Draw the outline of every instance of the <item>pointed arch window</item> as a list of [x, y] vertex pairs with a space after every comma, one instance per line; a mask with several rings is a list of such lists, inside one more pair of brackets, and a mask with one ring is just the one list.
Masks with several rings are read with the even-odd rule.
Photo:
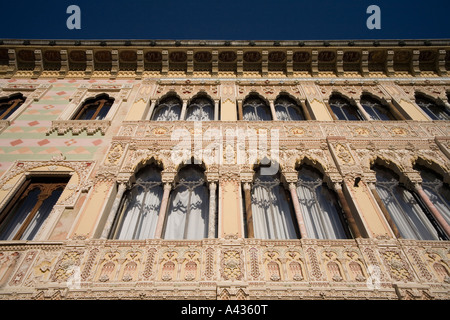
[[152, 120], [161, 121], [171, 121], [180, 120], [182, 105], [181, 101], [175, 97], [167, 97], [159, 104], [155, 110], [153, 115]]
[[260, 168], [256, 172], [254, 182], [252, 188], [251, 206], [253, 219], [254, 234], [255, 238], [266, 239], [299, 239], [299, 233], [291, 202], [285, 188], [282, 186], [279, 175], [262, 175]]
[[200, 239], [208, 237], [209, 210], [209, 194], [204, 173], [199, 166], [193, 165], [187, 165], [179, 171], [177, 180], [170, 196], [168, 214], [165, 222], [164, 239]]
[[435, 172], [427, 168], [418, 165], [415, 169], [419, 169], [422, 179], [422, 188], [433, 204], [439, 211], [442, 215], [448, 224], [450, 224], [450, 186], [446, 183], [443, 182], [443, 178]]
[[1, 98], [0, 101], [0, 120], [6, 120], [25, 102], [26, 98], [20, 93], [16, 94], [14, 94], [8, 97]]
[[214, 119], [214, 105], [210, 99], [201, 97], [202, 98], [197, 98], [192, 101], [188, 107], [187, 110], [186, 121], [208, 121]]
[[438, 104], [433, 101], [433, 100], [421, 95], [416, 95], [415, 103], [433, 120], [450, 120], [450, 113], [448, 109], [444, 106]]
[[364, 120], [364, 119], [357, 107], [353, 106], [348, 100], [342, 97], [338, 96], [332, 96], [329, 100], [329, 104], [332, 110], [338, 119], [339, 120], [355, 121]]
[[308, 236], [312, 238], [321, 239], [345, 239], [349, 237], [345, 219], [340, 205], [334, 192], [324, 183], [322, 174], [313, 167], [306, 165], [302, 165], [298, 172], [297, 193]]
[[379, 101], [376, 99], [369, 96], [363, 96], [360, 102], [364, 109], [370, 116], [372, 120], [392, 121], [396, 119], [389, 109]]
[[302, 112], [294, 100], [288, 97], [279, 97], [275, 102], [275, 109], [276, 115], [278, 120], [283, 121], [291, 121], [306, 120]]
[[94, 98], [87, 99], [80, 108], [74, 116], [73, 120], [103, 120], [106, 116], [110, 110], [114, 102], [114, 98], [110, 97], [106, 94], [102, 94]]
[[21, 188], [11, 200], [0, 215], [0, 240], [33, 240], [47, 218], [63, 191], [69, 179], [68, 177], [32, 177], [24, 182]]
[[426, 240], [439, 240], [438, 234], [431, 222], [432, 217], [427, 213], [418, 196], [413, 192], [409, 190], [399, 183], [399, 177], [393, 171], [378, 165], [372, 167], [376, 174], [376, 190], [382, 200], [384, 205], [389, 213], [399, 232], [402, 237], [407, 239]]
[[112, 238], [128, 240], [135, 239], [147, 239], [154, 238], [163, 194], [163, 186], [161, 178], [161, 170], [153, 165], [149, 165], [140, 170], [136, 176], [136, 181], [128, 191], [124, 195], [120, 204]]
[[250, 97], [245, 100], [243, 104], [243, 120], [252, 121], [267, 121], [272, 120], [271, 112], [269, 106], [259, 97]]

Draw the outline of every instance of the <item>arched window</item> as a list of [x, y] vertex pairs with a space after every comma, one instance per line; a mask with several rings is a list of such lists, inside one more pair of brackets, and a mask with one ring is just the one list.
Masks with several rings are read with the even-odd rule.
[[275, 110], [278, 120], [283, 121], [291, 121], [306, 120], [302, 112], [294, 100], [288, 97], [279, 97], [275, 102]]
[[339, 120], [348, 120], [353, 121], [364, 120], [363, 116], [361, 115], [359, 110], [354, 106], [346, 99], [342, 97], [338, 96], [332, 96], [329, 100], [329, 104], [332, 110], [338, 119]]
[[266, 239], [295, 239], [299, 238], [299, 233], [296, 221], [289, 197], [281, 183], [279, 175], [262, 175], [260, 168], [255, 172], [255, 177], [252, 189], [251, 205], [253, 221], [254, 233], [255, 238]]
[[449, 225], [450, 223], [450, 186], [446, 183], [443, 182], [443, 178], [438, 174], [434, 171], [422, 166], [416, 166], [415, 169], [420, 171], [422, 179], [422, 187], [424, 191], [427, 195], [432, 203], [437, 208], [444, 218]]
[[152, 120], [161, 121], [171, 121], [180, 120], [181, 111], [182, 105], [181, 101], [175, 97], [168, 97], [162, 100], [155, 110], [153, 115]]
[[201, 97], [202, 98], [197, 98], [192, 101], [188, 107], [187, 110], [186, 121], [206, 121], [214, 119], [214, 106], [210, 99]]
[[363, 96], [360, 102], [364, 109], [370, 116], [372, 120], [380, 120], [389, 121], [396, 120], [394, 116], [388, 108], [379, 101], [376, 99], [369, 96]]
[[168, 213], [165, 224], [164, 239], [199, 239], [206, 238], [208, 234], [209, 208], [209, 194], [204, 174], [200, 167], [193, 165], [187, 165], [180, 170], [178, 174], [178, 178], [170, 197]]
[[33, 177], [27, 179], [23, 185], [6, 207], [0, 215], [0, 240], [33, 240], [50, 213], [63, 191], [68, 181], [68, 177]]
[[4, 97], [0, 99], [0, 120], [5, 120], [9, 117], [25, 102], [26, 98], [20, 93], [16, 94], [14, 94], [9, 97]]
[[407, 189], [399, 183], [399, 177], [393, 171], [378, 165], [372, 167], [376, 174], [376, 190], [383, 202], [383, 203], [400, 233], [401, 237], [408, 239], [425, 240], [438, 240], [439, 238], [437, 231], [430, 222], [431, 217], [427, 213], [421, 204], [419, 199], [415, 193]]
[[132, 185], [131, 189], [127, 190], [122, 199], [117, 215], [113, 234], [112, 238], [129, 240], [136, 239], [145, 239], [154, 238], [159, 213], [163, 194], [163, 185], [161, 179], [161, 170], [153, 165], [149, 165], [140, 170], [136, 176], [136, 182]]
[[450, 120], [450, 113], [445, 106], [439, 105], [432, 100], [422, 95], [418, 94], [416, 97], [415, 101], [418, 106], [433, 120]]
[[297, 193], [300, 205], [300, 211], [302, 212], [308, 236], [312, 238], [321, 239], [343, 239], [348, 238], [347, 234], [346, 223], [335, 193], [327, 187], [323, 181], [323, 177], [321, 173], [313, 167], [306, 165], [302, 165], [298, 172]]
[[105, 118], [114, 102], [114, 98], [112, 98], [105, 94], [103, 94], [93, 98], [87, 99], [75, 115], [73, 120], [101, 120]]
[[271, 112], [269, 106], [260, 98], [256, 96], [253, 96], [246, 99], [243, 104], [243, 120], [252, 121], [265, 121], [272, 120]]

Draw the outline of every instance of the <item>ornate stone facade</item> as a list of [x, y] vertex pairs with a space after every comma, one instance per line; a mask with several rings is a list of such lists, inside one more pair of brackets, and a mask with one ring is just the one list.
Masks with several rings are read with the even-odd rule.
[[[15, 40], [4, 40], [0, 46], [0, 98], [19, 92], [26, 97], [25, 103], [8, 120], [0, 120], [0, 211], [6, 207], [28, 176], [71, 176], [68, 184], [34, 239], [0, 241], [0, 299], [412, 299], [450, 299], [450, 241], [409, 240], [398, 237], [373, 192], [375, 176], [372, 166], [379, 162], [397, 172], [401, 183], [413, 189], [423, 183], [415, 164], [427, 166], [441, 175], [445, 184], [450, 182], [450, 121], [430, 119], [413, 100], [418, 92], [449, 108], [450, 88], [450, 41], [381, 41], [329, 42], [228, 42], [164, 41], [148, 42], [83, 42], [57, 41], [49, 45], [43, 40], [25, 44]], [[268, 158], [279, 165], [282, 182], [289, 191], [297, 182], [299, 164], [310, 164], [323, 173], [325, 182], [347, 205], [347, 218], [352, 218], [353, 239], [323, 240], [305, 237], [295, 240], [265, 240], [248, 237], [244, 215], [245, 190], [253, 181], [255, 168]], [[108, 233], [123, 194], [134, 181], [136, 172], [150, 162], [162, 167], [162, 181], [169, 192], [183, 161], [196, 160], [204, 168], [209, 190], [218, 196], [210, 198], [209, 206], [218, 210], [208, 228], [208, 237], [201, 240], [110, 240]], [[358, 106], [363, 95], [375, 97], [392, 108], [400, 119], [393, 121], [336, 121], [328, 103], [332, 94], [339, 94]], [[242, 104], [248, 96], [258, 96], [272, 108], [278, 96], [288, 96], [297, 102], [307, 120], [298, 121], [242, 121]], [[151, 116], [160, 101], [169, 96], [177, 96], [185, 107], [196, 97], [209, 97], [214, 105], [214, 117], [209, 121], [151, 121]], [[103, 120], [72, 120], [72, 116], [85, 100], [104, 92], [116, 100]]]

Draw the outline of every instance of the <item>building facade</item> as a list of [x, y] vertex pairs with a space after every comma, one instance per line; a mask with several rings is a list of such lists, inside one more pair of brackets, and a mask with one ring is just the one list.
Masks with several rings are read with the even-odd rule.
[[450, 299], [450, 40], [379, 41], [302, 41], [42, 41], [2, 40], [0, 50], [0, 299]]

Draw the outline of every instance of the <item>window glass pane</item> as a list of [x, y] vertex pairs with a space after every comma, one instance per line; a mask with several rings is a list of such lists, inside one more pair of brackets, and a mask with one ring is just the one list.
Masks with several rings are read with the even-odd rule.
[[174, 98], [171, 98], [164, 100], [158, 107], [155, 111], [155, 113], [153, 117], [153, 120], [160, 121], [173, 121], [180, 120], [181, 110], [181, 103], [178, 99]]
[[38, 187], [33, 188], [33, 189], [26, 193], [26, 197], [24, 197], [17, 203], [13, 209], [9, 214], [7, 225], [3, 226], [3, 230], [1, 231], [0, 240], [12, 240], [22, 225], [24, 221], [33, 208], [37, 202], [38, 197], [41, 191]]
[[443, 182], [441, 176], [432, 171], [425, 168], [419, 168], [421, 174], [422, 180], [422, 186], [424, 191], [427, 195], [432, 203], [438, 210], [444, 218], [446, 222], [450, 224], [450, 189], [449, 185]]
[[157, 223], [163, 194], [163, 186], [162, 184], [160, 170], [152, 166], [147, 166], [138, 172], [136, 176], [136, 182], [131, 189], [127, 191], [124, 195], [119, 213], [121, 217], [120, 225], [116, 237], [118, 239], [147, 239], [154, 238]]
[[308, 166], [303, 166], [299, 171], [297, 189], [297, 193], [308, 236], [312, 238], [321, 239], [343, 239], [347, 238], [344, 228], [341, 221], [340, 212], [341, 210], [335, 195], [323, 182], [322, 175], [316, 170]]
[[261, 175], [259, 169], [255, 176], [255, 180], [252, 189], [252, 212], [255, 238], [264, 239], [294, 239], [298, 238], [298, 233], [294, 216], [290, 202], [287, 197], [286, 192], [280, 181], [278, 175], [273, 176]]
[[188, 106], [186, 120], [189, 121], [204, 121], [213, 120], [214, 118], [214, 109], [212, 103], [212, 102], [207, 99], [201, 98], [197, 98], [199, 99], [196, 99]]
[[352, 121], [363, 120], [363, 118], [360, 114], [358, 109], [354, 106], [349, 103], [346, 99], [335, 97], [331, 97], [329, 103], [331, 108], [339, 120], [347, 120]]
[[6, 119], [9, 117], [24, 103], [25, 99], [21, 94], [16, 94], [9, 98], [5, 99], [1, 99], [0, 104], [0, 119]]
[[291, 99], [286, 97], [280, 97], [282, 98], [278, 98], [275, 102], [275, 109], [277, 117], [278, 120], [283, 121], [293, 121], [304, 120], [304, 117], [296, 103]]
[[53, 191], [49, 197], [45, 199], [30, 223], [21, 238], [23, 240], [32, 240], [35, 236], [44, 222], [47, 218], [63, 191], [62, 187], [57, 189]]
[[416, 104], [420, 107], [421, 107], [424, 112], [433, 120], [450, 120], [450, 113], [445, 106], [442, 106], [438, 105], [430, 99], [428, 99], [424, 97], [416, 97]]
[[168, 215], [166, 221], [164, 236], [165, 239], [200, 239], [207, 238], [209, 214], [209, 196], [203, 172], [196, 165], [188, 165], [180, 170], [178, 176], [178, 180], [170, 196]]
[[399, 185], [398, 177], [391, 171], [380, 166], [376, 166], [372, 169], [376, 171], [376, 189], [386, 208], [390, 214], [402, 237], [407, 239], [428, 240], [439, 240], [438, 234], [427, 217], [422, 207], [416, 200], [412, 192]]
[[271, 112], [269, 108], [264, 101], [259, 98], [249, 98], [244, 102], [243, 107], [243, 114], [244, 120], [251, 121], [265, 121], [272, 120]]
[[374, 99], [370, 97], [363, 97], [365, 98], [361, 99], [361, 104], [366, 112], [370, 115], [373, 120], [382, 120], [384, 121], [395, 120], [395, 118], [387, 107], [383, 105], [375, 99]]

